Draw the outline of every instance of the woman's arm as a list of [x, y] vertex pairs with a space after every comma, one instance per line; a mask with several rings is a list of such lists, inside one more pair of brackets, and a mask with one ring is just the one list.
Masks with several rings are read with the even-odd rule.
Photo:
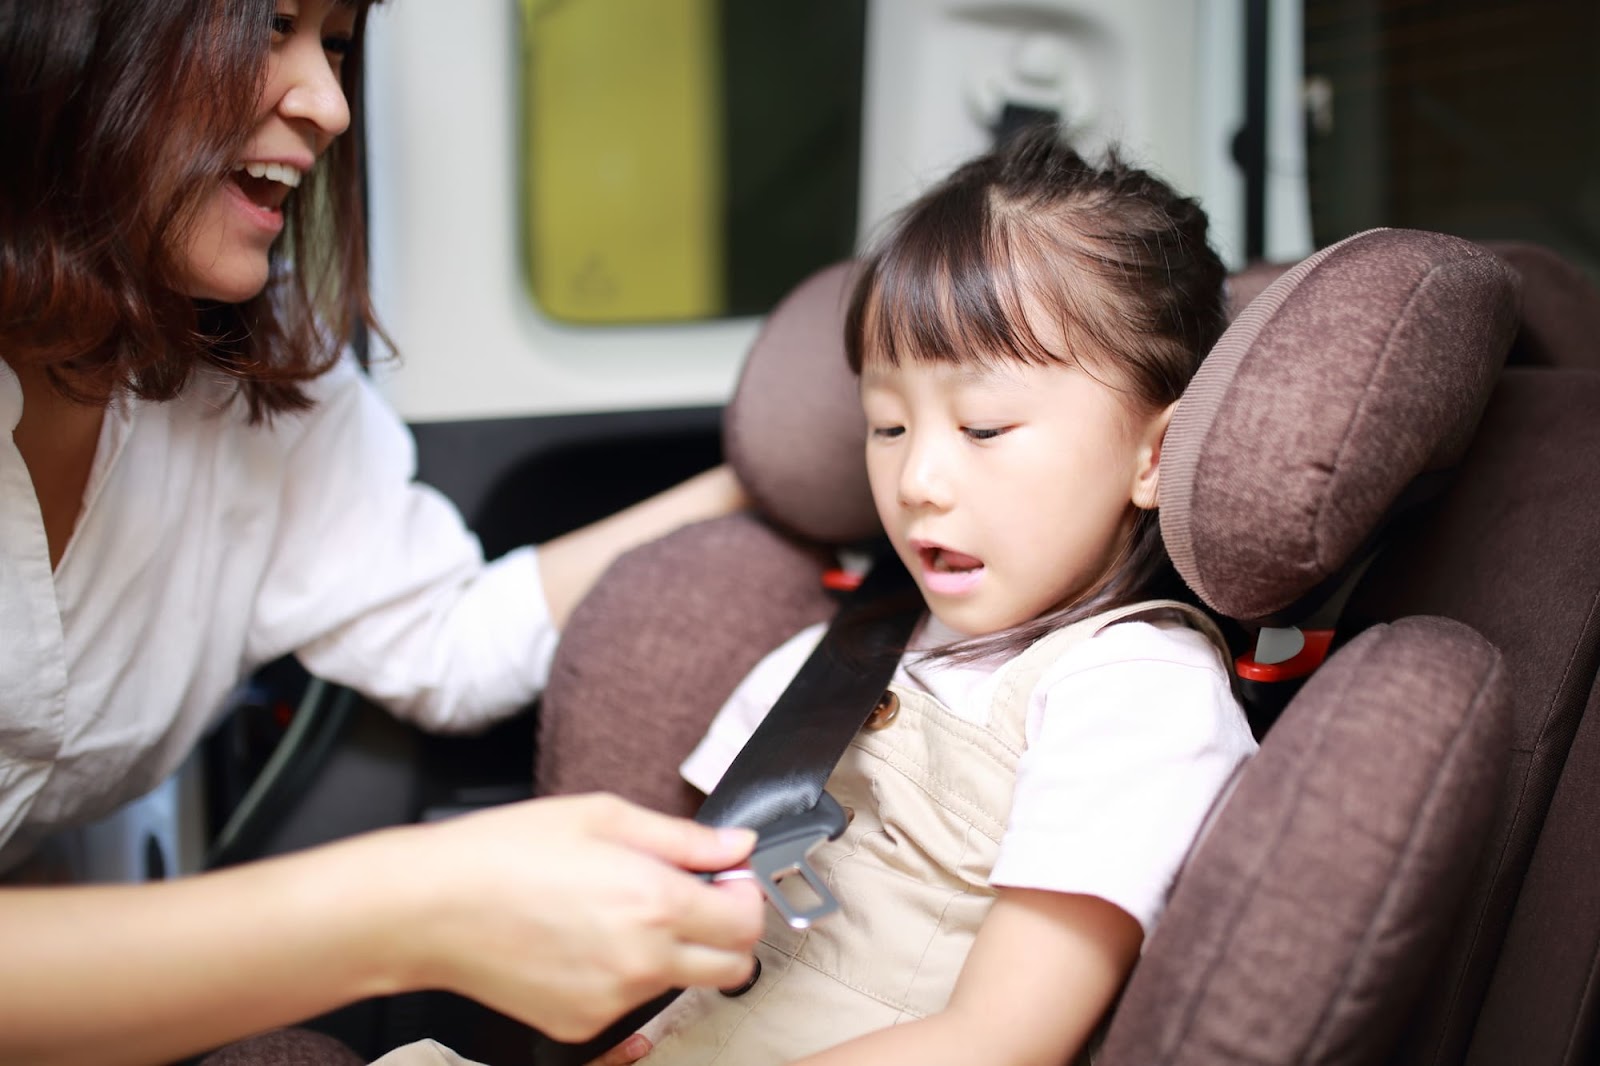
[[[689, 523], [729, 513], [745, 505], [745, 494], [727, 466], [705, 471], [630, 508], [548, 542], [538, 551], [511, 551], [485, 566], [479, 541], [469, 534], [459, 510], [435, 489], [416, 483], [415, 439], [353, 363], [345, 363], [314, 383], [318, 406], [301, 417], [279, 420], [266, 432], [238, 433], [223, 442], [247, 452], [261, 470], [247, 482], [226, 470], [222, 481], [259, 511], [262, 494], [276, 495], [269, 540], [263, 541], [245, 648], [247, 662], [267, 662], [292, 651], [316, 676], [350, 687], [425, 729], [454, 732], [476, 730], [525, 707], [542, 692], [560, 629], [603, 570], [621, 553]], [[214, 609], [239, 610], [231, 600]]]
[[1136, 960], [1143, 935], [1139, 923], [1119, 907], [1096, 897], [1036, 890], [1004, 888], [983, 923], [945, 1011], [926, 1018], [876, 1031], [803, 1060], [799, 1066], [836, 1066], [912, 1062], [928, 1066], [981, 1062], [998, 1066], [1061, 1066], [1080, 1050], [1115, 997]]
[[529, 801], [434, 824], [385, 830], [310, 851], [193, 878], [143, 885], [0, 890], [0, 1062], [161, 1063], [370, 996], [427, 988], [454, 990], [566, 1040], [587, 1039], [615, 1016], [670, 987], [688, 984], [728, 985], [745, 979], [761, 921], [759, 894], [712, 887], [679, 869], [717, 869], [738, 863], [749, 852], [754, 834], [717, 832], [602, 796]]
[[539, 567], [552, 620], [558, 629], [564, 626], [574, 607], [612, 561], [622, 554], [684, 525], [734, 512], [749, 505], [748, 498], [729, 466], [723, 465], [704, 472], [624, 510], [541, 545], [539, 552]]

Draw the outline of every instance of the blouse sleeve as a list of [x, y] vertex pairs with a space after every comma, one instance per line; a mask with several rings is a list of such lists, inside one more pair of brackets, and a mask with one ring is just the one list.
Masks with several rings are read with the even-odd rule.
[[489, 564], [454, 506], [436, 490], [416, 482], [415, 445], [408, 430], [349, 359], [315, 383], [316, 408], [294, 421], [294, 435], [284, 457], [276, 535], [255, 604], [252, 648], [261, 659], [291, 651], [316, 675], [349, 686], [430, 730], [464, 731], [479, 728], [524, 706], [543, 690], [558, 637], [546, 604], [534, 547], [520, 548]]
[[1035, 888], [1092, 895], [1112, 902], [1137, 919], [1148, 934], [1154, 928], [1176, 875], [1213, 804], [1256, 745], [1214, 648], [1195, 630], [1129, 623], [1114, 626], [1072, 650], [1042, 679], [1030, 705], [1027, 747], [1021, 759], [1009, 823], [991, 879], [996, 886]]
[[710, 793], [821, 640], [827, 624], [818, 623], [801, 631], [763, 658], [738, 685], [712, 721], [704, 737], [680, 767], [680, 773], [687, 782], [704, 793]]

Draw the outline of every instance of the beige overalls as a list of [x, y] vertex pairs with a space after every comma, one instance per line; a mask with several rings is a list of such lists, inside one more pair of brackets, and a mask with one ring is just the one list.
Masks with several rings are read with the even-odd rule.
[[927, 694], [893, 685], [829, 778], [827, 789], [853, 816], [842, 837], [815, 850], [810, 863], [839, 901], [841, 910], [806, 930], [793, 930], [769, 907], [766, 931], [756, 950], [762, 971], [752, 988], [735, 998], [706, 988], [687, 991], [644, 1030], [658, 1045], [645, 1061], [650, 1066], [777, 1066], [877, 1029], [944, 1009], [975, 935], [996, 894], [988, 881], [1008, 818], [1029, 699], [1042, 673], [1073, 645], [1115, 621], [1168, 608], [1223, 646], [1212, 621], [1186, 604], [1151, 600], [1091, 617], [1045, 637], [1001, 668], [985, 725], [958, 717]]

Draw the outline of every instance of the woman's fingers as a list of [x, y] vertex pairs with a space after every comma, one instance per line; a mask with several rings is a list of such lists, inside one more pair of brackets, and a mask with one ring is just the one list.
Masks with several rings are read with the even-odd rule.
[[737, 988], [748, 981], [754, 970], [755, 956], [748, 950], [742, 953], [722, 951], [685, 943], [676, 953], [674, 985], [681, 987], [704, 986], [719, 988]]
[[687, 944], [696, 944], [715, 949], [748, 953], [761, 934], [763, 922], [763, 896], [753, 882], [747, 881], [710, 885], [696, 880], [689, 892], [673, 904], [672, 930], [678, 940]]
[[399, 915], [410, 935], [381, 941], [406, 947], [399, 963], [418, 986], [443, 987], [475, 998], [563, 1040], [586, 1040], [628, 1009], [676, 985], [737, 986], [750, 975], [752, 949], [761, 932], [763, 902], [753, 884], [712, 884], [684, 867], [723, 868], [745, 860], [755, 837], [750, 831], [722, 832], [650, 811], [611, 797], [593, 796], [535, 800], [379, 838], [391, 867], [404, 872], [405, 897], [424, 906], [421, 916]]
[[753, 830], [738, 828], [712, 828], [619, 801], [613, 806], [608, 804], [602, 820], [596, 827], [599, 833], [615, 842], [652, 855], [672, 865], [691, 870], [714, 871], [736, 866], [748, 858], [757, 837]]

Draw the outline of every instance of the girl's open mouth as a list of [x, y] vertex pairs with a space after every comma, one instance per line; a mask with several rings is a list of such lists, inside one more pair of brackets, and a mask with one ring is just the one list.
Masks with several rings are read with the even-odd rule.
[[970, 591], [978, 585], [984, 572], [984, 564], [976, 557], [937, 545], [918, 545], [917, 550], [921, 564], [923, 584], [929, 591], [943, 595], [959, 595]]

